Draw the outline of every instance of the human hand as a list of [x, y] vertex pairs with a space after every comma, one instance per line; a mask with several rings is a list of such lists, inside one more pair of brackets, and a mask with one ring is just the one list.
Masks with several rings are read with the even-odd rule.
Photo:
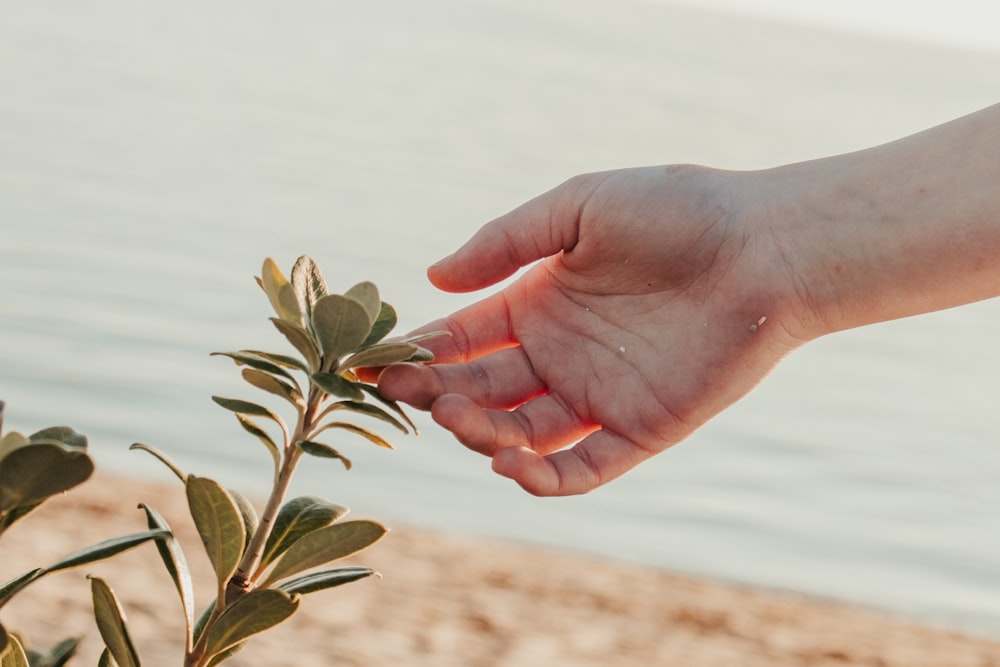
[[420, 330], [446, 329], [453, 335], [425, 342], [437, 356], [433, 366], [401, 365], [388, 368], [381, 374], [380, 387], [386, 396], [424, 409], [468, 447], [493, 458], [493, 469], [536, 495], [563, 495], [587, 492], [678, 442], [757, 383], [798, 342], [780, 323], [795, 301], [769, 235], [757, 235], [753, 220], [742, 214], [749, 196], [737, 174], [690, 167], [627, 170], [577, 177], [485, 226], [455, 254], [430, 268], [428, 277], [442, 290], [459, 292], [484, 288], [541, 259], [506, 289]]

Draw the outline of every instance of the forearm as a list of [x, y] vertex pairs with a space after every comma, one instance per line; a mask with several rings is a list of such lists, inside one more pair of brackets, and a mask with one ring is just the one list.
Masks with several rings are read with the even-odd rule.
[[868, 150], [761, 172], [770, 193], [770, 218], [777, 232], [775, 239], [806, 309], [801, 318], [802, 337], [808, 339], [834, 331], [955, 306], [1000, 295], [1000, 109], [1000, 104], [907, 138]]

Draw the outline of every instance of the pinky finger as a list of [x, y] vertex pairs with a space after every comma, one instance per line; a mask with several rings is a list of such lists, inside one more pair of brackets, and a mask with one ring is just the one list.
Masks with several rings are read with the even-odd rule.
[[563, 496], [587, 493], [618, 477], [652, 456], [654, 452], [633, 441], [608, 431], [600, 430], [588, 436], [572, 447], [544, 456], [526, 447], [508, 447], [501, 449], [494, 454], [492, 467], [496, 473], [514, 480], [527, 492], [537, 496]]

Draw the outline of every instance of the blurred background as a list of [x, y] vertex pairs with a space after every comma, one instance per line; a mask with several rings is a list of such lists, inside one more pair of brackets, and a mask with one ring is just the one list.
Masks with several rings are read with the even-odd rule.
[[[252, 280], [266, 255], [288, 269], [300, 253], [313, 255], [337, 292], [370, 279], [399, 310], [403, 330], [452, 311], [475, 297], [439, 294], [424, 279], [424, 267], [451, 251], [484, 222], [576, 173], [634, 165], [691, 162], [751, 170], [848, 151], [888, 141], [995, 103], [1000, 85], [999, 10], [990, 2], [866, 2], [563, 0], [442, 0], [148, 2], [144, 1], [5, 3], [0, 13], [0, 394], [7, 403], [5, 427], [27, 432], [58, 422], [88, 433], [100, 469], [169, 482], [169, 472], [127, 445], [141, 440], [167, 451], [182, 467], [252, 491], [268, 484], [269, 455], [208, 397], [213, 394], [253, 396], [230, 363], [209, 351], [285, 347], [268, 322], [267, 302]], [[357, 515], [469, 535], [485, 535], [580, 551], [721, 579], [847, 600], [965, 631], [1000, 638], [1000, 348], [1000, 303], [992, 302], [838, 334], [797, 352], [753, 393], [684, 443], [596, 493], [574, 499], [531, 499], [423, 417], [421, 438], [396, 438], [397, 452], [381, 451], [363, 440], [337, 443], [356, 463], [351, 473], [323, 460], [303, 471], [298, 488], [351, 506]]]

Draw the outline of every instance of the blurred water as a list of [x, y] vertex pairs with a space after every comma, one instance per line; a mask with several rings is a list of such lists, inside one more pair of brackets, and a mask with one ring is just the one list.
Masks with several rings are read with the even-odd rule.
[[[243, 486], [267, 482], [267, 454], [207, 399], [211, 393], [247, 395], [230, 363], [207, 356], [210, 351], [283, 345], [264, 320], [268, 307], [251, 279], [267, 254], [288, 268], [300, 253], [312, 254], [337, 290], [370, 278], [399, 309], [404, 329], [455, 309], [473, 298], [437, 294], [423, 279], [423, 267], [450, 251], [483, 222], [577, 172], [638, 164], [698, 162], [733, 168], [760, 167], [873, 145], [989, 105], [1000, 83], [1000, 56], [899, 43], [638, 2], [383, 0], [364, 2], [63, 2], [6, 4], [0, 11], [0, 396], [7, 400], [6, 427], [27, 431], [59, 421], [89, 434], [100, 466], [130, 474], [168, 479], [152, 459], [125, 450], [136, 439], [167, 449], [182, 466]], [[841, 334], [815, 343], [786, 361], [761, 388], [679, 447], [593, 495], [543, 501], [522, 494], [424, 418], [422, 438], [400, 441], [396, 453], [347, 444], [356, 465], [351, 474], [322, 464], [299, 479], [300, 485], [379, 519], [599, 553], [725, 579], [840, 598], [1000, 637], [1000, 462], [996, 399], [1000, 394], [1000, 303], [993, 302]]]

